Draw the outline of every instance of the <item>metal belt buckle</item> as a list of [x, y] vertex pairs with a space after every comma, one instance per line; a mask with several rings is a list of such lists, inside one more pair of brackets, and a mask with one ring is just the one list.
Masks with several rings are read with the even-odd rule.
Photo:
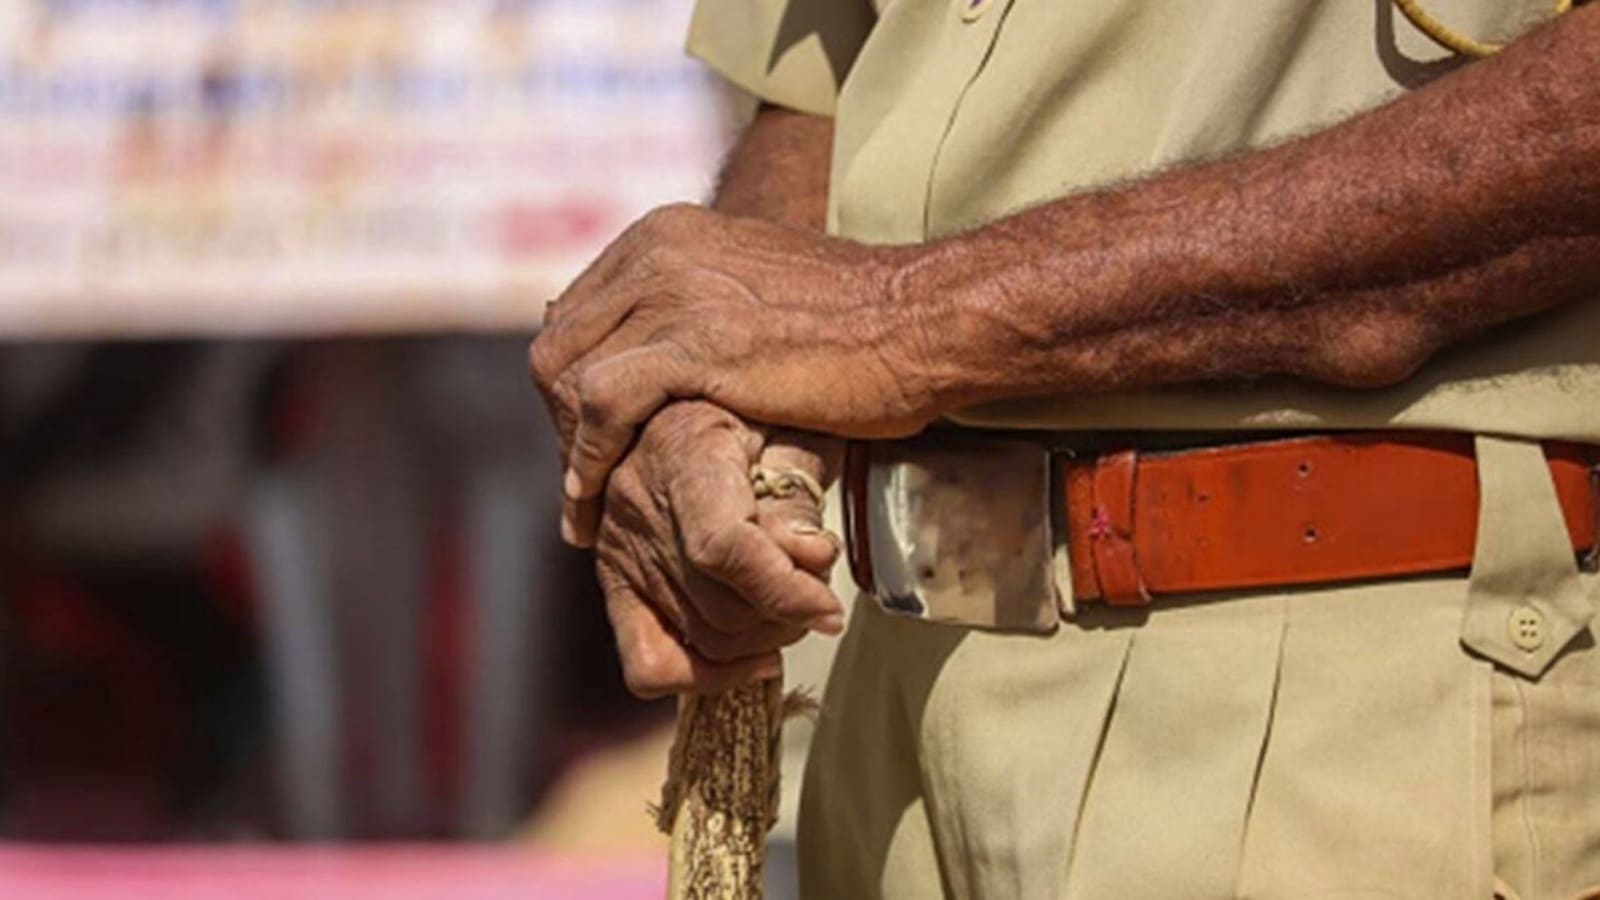
[[886, 612], [937, 622], [992, 629], [1044, 633], [1058, 626], [1060, 615], [1054, 592], [1050, 511], [1050, 452], [1040, 443], [989, 438], [962, 433], [927, 436], [917, 440], [871, 444], [867, 468], [864, 517], [869, 545], [874, 595]]

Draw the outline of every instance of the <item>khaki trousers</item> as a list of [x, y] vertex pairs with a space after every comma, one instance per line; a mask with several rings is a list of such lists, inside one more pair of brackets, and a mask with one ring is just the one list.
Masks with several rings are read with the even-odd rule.
[[[1536, 677], [1515, 673], [1463, 648], [1463, 623], [1474, 593], [1472, 578], [1449, 577], [1161, 602], [1147, 611], [1092, 608], [1047, 636], [995, 633], [891, 617], [863, 598], [842, 641], [811, 748], [800, 814], [801, 895], [808, 898], [1137, 898], [1490, 898], [1497, 887], [1524, 900], [1569, 900], [1600, 884], [1600, 652], [1591, 622]], [[1575, 575], [1584, 603], [1600, 604], [1600, 577]], [[1499, 522], [1509, 547], [1527, 530], [1514, 520]]]

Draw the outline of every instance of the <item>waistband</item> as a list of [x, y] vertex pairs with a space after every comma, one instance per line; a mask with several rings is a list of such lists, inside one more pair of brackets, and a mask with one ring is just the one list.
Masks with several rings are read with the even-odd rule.
[[[1021, 567], [1067, 562], [1073, 591], [1063, 604], [1145, 605], [1164, 595], [1314, 585], [1448, 572], [1472, 565], [1481, 500], [1472, 435], [1408, 432], [1298, 435], [1177, 449], [1104, 444], [1092, 449], [1067, 444], [1077, 435], [996, 435], [968, 430], [938, 430], [908, 441], [851, 444], [845, 471], [846, 532], [851, 570], [858, 586], [901, 611], [927, 610], [928, 571], [937, 571], [941, 551], [924, 546], [929, 533], [949, 547], [952, 533], [965, 527], [949, 512], [951, 491], [959, 491], [973, 525], [967, 541], [994, 535], [994, 523], [1040, 515], [1045, 534], [1043, 550], [1032, 536], [1009, 538]], [[1600, 542], [1600, 448], [1552, 441], [1544, 448], [1573, 547], [1593, 567]], [[902, 493], [892, 511], [871, 493], [892, 484]], [[936, 505], [945, 510], [936, 528], [915, 520]], [[1014, 558], [1001, 553], [971, 557], [955, 568], [970, 572], [973, 561]], [[1034, 508], [1019, 498], [1036, 489], [1043, 494]]]

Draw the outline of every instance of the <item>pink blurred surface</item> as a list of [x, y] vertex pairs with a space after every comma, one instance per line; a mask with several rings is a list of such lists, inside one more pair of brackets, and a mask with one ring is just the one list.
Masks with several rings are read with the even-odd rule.
[[461, 848], [425, 845], [307, 848], [241, 847], [63, 848], [0, 844], [0, 897], [27, 900], [141, 900], [148, 897], [163, 900], [421, 900], [530, 900], [535, 897], [568, 900], [657, 900], [665, 894], [664, 859], [554, 857], [515, 847]]

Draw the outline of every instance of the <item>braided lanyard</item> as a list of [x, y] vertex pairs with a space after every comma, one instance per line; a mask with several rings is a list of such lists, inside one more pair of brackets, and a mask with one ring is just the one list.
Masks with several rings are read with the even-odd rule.
[[[1503, 48], [1501, 44], [1482, 42], [1461, 33], [1444, 24], [1422, 7], [1421, 0], [1394, 0], [1395, 4], [1416, 27], [1441, 46], [1458, 54], [1479, 58], [1491, 56]], [[1564, 14], [1572, 8], [1574, 0], [1555, 0], [1554, 16]]]

